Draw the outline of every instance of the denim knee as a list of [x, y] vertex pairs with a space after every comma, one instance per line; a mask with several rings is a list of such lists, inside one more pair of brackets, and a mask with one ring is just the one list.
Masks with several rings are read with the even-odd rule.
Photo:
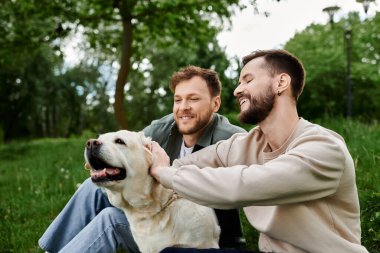
[[97, 219], [99, 219], [103, 221], [104, 222], [114, 224], [124, 224], [129, 226], [129, 223], [126, 217], [124, 212], [120, 209], [115, 207], [107, 207], [100, 211], [97, 216], [98, 216]]
[[96, 185], [92, 182], [91, 178], [87, 178], [80, 186], [77, 191], [83, 192], [87, 192], [91, 193], [92, 192], [96, 192], [100, 191], [101, 193], [101, 189]]

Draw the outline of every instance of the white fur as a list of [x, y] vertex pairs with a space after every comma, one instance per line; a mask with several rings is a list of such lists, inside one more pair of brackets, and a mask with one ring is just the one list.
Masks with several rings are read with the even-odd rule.
[[[148, 147], [151, 141], [148, 137], [147, 139], [142, 132], [132, 132], [123, 130], [118, 132], [108, 133], [100, 136], [97, 140], [102, 143], [100, 149], [100, 154], [103, 160], [110, 165], [116, 167], [121, 167], [126, 169], [127, 175], [125, 179], [120, 181], [115, 181], [98, 184], [105, 187], [110, 201], [114, 206], [122, 209], [125, 213], [130, 223], [132, 234], [141, 252], [146, 253], [156, 253], [169, 246], [184, 247], [207, 248], [218, 248], [218, 243], [220, 231], [214, 211], [207, 207], [201, 206], [185, 199], [179, 197], [171, 190], [165, 188], [151, 177], [149, 173], [149, 169], [152, 162], [152, 156]], [[121, 139], [127, 144], [125, 145], [114, 143], [117, 138]]]

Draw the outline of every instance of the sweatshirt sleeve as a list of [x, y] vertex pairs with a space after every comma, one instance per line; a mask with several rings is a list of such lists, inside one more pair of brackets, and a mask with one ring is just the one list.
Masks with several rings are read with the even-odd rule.
[[[182, 196], [197, 203], [215, 208], [225, 209], [256, 205], [275, 205], [297, 203], [321, 198], [332, 194], [336, 191], [346, 163], [351, 157], [347, 157], [343, 151], [343, 144], [334, 137], [322, 135], [302, 139], [294, 142], [285, 153], [261, 165], [255, 164], [228, 164], [228, 155], [221, 156], [228, 153], [229, 144], [224, 142], [219, 143], [207, 149], [191, 156], [185, 160], [181, 159], [174, 164], [177, 168], [171, 168], [167, 170], [163, 170], [159, 176], [162, 184], [173, 189]], [[249, 155], [250, 150], [245, 150], [245, 155]]]
[[199, 168], [205, 168], [210, 167], [215, 168], [222, 167], [226, 166], [227, 162], [227, 156], [221, 155], [220, 154], [228, 153], [234, 140], [242, 136], [246, 135], [246, 133], [233, 135], [230, 139], [220, 141], [213, 145], [208, 146], [183, 158], [174, 160], [172, 166], [160, 171], [159, 174], [160, 183], [167, 188], [173, 189], [173, 180], [175, 175], [178, 170], [183, 168], [185, 169], [190, 167], [191, 168], [198, 172]]

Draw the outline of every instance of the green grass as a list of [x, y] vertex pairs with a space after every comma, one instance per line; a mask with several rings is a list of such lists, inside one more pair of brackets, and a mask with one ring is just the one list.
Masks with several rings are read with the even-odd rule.
[[362, 244], [367, 247], [368, 251], [372, 253], [380, 253], [380, 125], [376, 122], [372, 124], [364, 124], [356, 121], [340, 119], [332, 120], [325, 119], [318, 122], [322, 125], [334, 130], [339, 133], [344, 137], [352, 156], [356, 166], [356, 178], [361, 208], [362, 238]]
[[[49, 224], [63, 207], [81, 182], [88, 177], [88, 171], [83, 169], [84, 161], [83, 155], [84, 145], [87, 138], [57, 139], [45, 139], [21, 142], [16, 142], [0, 145], [0, 229], [1, 233], [0, 240], [0, 252], [43, 252], [38, 248], [37, 241]], [[376, 124], [367, 125], [353, 121], [347, 121], [343, 119], [327, 120], [327, 119], [317, 122], [340, 133], [345, 139], [356, 164], [357, 172], [357, 182], [362, 212], [362, 242], [371, 253], [380, 252], [380, 126]], [[244, 232], [250, 249], [257, 249], [257, 233], [248, 225], [247, 221], [243, 219]]]
[[86, 178], [89, 174], [83, 169], [84, 161], [83, 154], [85, 139], [44, 139], [27, 142], [15, 142], [0, 146], [0, 195], [1, 199], [0, 208], [0, 218], [1, 222], [0, 229], [1, 233], [0, 242], [0, 252], [41, 252], [37, 246], [37, 241], [52, 220], [62, 208], [67, 201], [74, 192], [78, 184]]

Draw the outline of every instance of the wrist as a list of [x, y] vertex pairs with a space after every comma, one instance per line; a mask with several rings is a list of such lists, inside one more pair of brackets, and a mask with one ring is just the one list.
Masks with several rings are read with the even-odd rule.
[[162, 168], [162, 166], [154, 166], [156, 167], [151, 167], [150, 173], [158, 182], [159, 180], [159, 176], [158, 174], [159, 172]]

